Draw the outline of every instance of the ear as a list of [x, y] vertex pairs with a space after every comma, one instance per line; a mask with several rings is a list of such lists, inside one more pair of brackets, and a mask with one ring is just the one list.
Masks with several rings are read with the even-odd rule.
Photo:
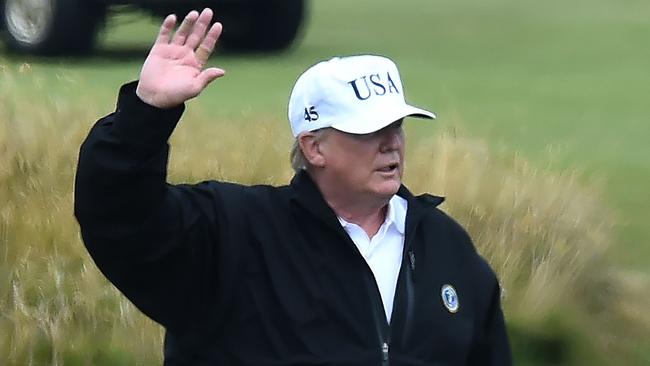
[[304, 156], [311, 166], [321, 168], [325, 166], [326, 159], [322, 153], [320, 146], [321, 140], [321, 136], [313, 132], [307, 131], [308, 132], [303, 132], [298, 136], [299, 146], [302, 151]]

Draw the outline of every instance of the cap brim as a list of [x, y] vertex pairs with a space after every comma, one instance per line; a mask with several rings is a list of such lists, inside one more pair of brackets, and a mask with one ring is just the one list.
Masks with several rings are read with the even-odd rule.
[[369, 116], [363, 121], [359, 121], [358, 119], [346, 121], [342, 121], [339, 123], [333, 123], [331, 127], [340, 131], [353, 134], [366, 134], [375, 132], [397, 121], [406, 117], [411, 117], [423, 119], [436, 119], [436, 115], [429, 111], [406, 104], [402, 108], [398, 109], [391, 113], [385, 113], [380, 116]]
[[436, 117], [435, 113], [419, 108], [408, 105], [407, 106], [411, 111], [410, 113], [404, 116], [405, 117], [412, 117], [424, 119], [436, 119]]

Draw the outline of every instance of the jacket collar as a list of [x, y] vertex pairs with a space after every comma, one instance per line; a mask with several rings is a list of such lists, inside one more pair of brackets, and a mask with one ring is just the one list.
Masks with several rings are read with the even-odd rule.
[[[342, 233], [345, 233], [336, 215], [326, 202], [318, 188], [307, 172], [303, 170], [295, 175], [291, 181], [290, 185], [293, 189], [293, 193], [291, 199], [297, 203], [331, 228]], [[410, 232], [411, 234], [423, 216], [429, 211], [443, 202], [445, 198], [426, 194], [415, 196], [402, 184], [397, 193], [397, 195], [407, 200], [408, 205], [406, 219], [406, 229], [407, 241]]]
[[444, 202], [444, 197], [434, 196], [426, 193], [415, 197], [402, 183], [402, 185], [396, 194], [406, 199], [408, 204], [406, 219], [405, 240], [404, 250], [405, 252], [410, 249], [411, 242], [411, 238], [417, 226], [425, 214], [431, 211], [443, 202]]
[[316, 217], [330, 228], [345, 235], [345, 233], [335, 213], [326, 202], [317, 186], [306, 171], [302, 170], [292, 178], [290, 185], [293, 189], [291, 200], [295, 202]]

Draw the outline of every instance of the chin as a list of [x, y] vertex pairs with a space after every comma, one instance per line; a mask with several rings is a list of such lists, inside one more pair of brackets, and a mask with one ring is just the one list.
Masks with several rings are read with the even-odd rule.
[[389, 198], [393, 196], [393, 195], [397, 193], [401, 185], [401, 181], [399, 180], [396, 180], [392, 181], [384, 182], [377, 187], [374, 191], [379, 195], [384, 196]]

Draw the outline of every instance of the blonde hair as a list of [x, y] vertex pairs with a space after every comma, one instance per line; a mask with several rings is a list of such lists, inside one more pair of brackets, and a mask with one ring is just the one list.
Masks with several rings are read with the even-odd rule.
[[297, 136], [294, 141], [293, 145], [291, 149], [290, 156], [291, 167], [292, 167], [295, 173], [299, 173], [301, 170], [305, 170], [309, 163], [302, 151], [299, 144], [299, 139]]

